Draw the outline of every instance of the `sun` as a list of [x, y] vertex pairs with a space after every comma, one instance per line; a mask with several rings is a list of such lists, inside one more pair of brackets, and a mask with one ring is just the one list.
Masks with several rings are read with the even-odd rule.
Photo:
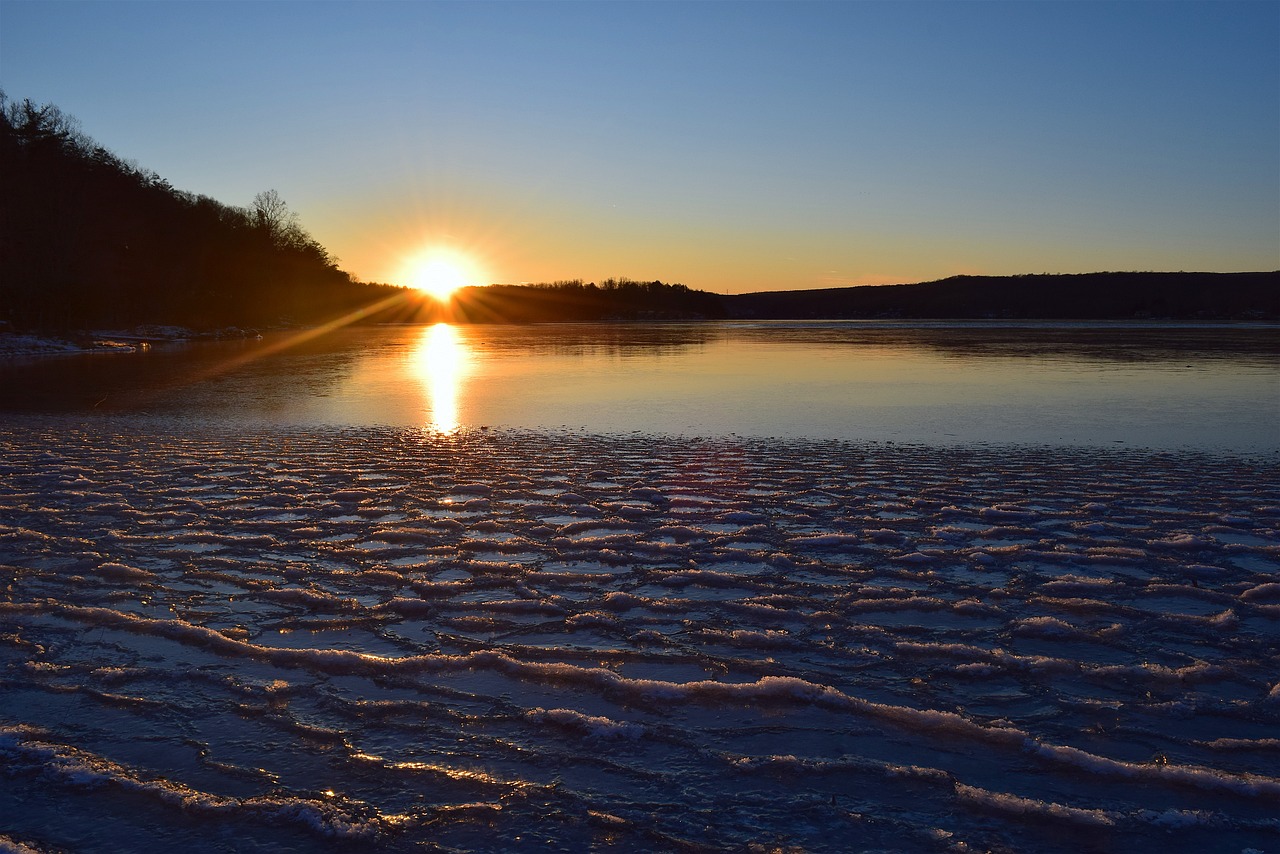
[[433, 249], [425, 251], [409, 260], [403, 280], [410, 286], [443, 302], [448, 302], [452, 294], [460, 288], [480, 284], [479, 271], [474, 260], [460, 252], [444, 249]]
[[457, 265], [441, 259], [434, 259], [423, 264], [415, 271], [411, 284], [414, 288], [429, 294], [441, 301], [447, 301], [454, 291], [467, 284], [464, 272]]

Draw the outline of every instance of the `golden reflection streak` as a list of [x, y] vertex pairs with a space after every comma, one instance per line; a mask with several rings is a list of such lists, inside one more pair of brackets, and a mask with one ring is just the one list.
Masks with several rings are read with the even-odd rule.
[[438, 323], [425, 329], [421, 338], [411, 357], [413, 370], [426, 389], [431, 409], [431, 429], [440, 434], [451, 435], [460, 427], [458, 400], [462, 382], [468, 368], [468, 350], [455, 327], [445, 323]]

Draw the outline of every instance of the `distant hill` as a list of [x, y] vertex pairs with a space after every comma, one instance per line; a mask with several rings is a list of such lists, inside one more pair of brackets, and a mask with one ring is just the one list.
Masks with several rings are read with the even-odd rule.
[[448, 318], [463, 322], [648, 321], [691, 319], [1047, 319], [1113, 320], [1158, 319], [1197, 320], [1280, 320], [1280, 272], [1214, 273], [1103, 272], [1086, 274], [991, 276], [957, 276], [926, 283], [720, 295], [656, 281], [608, 280], [598, 285], [577, 280], [526, 286], [497, 285], [464, 289], [456, 297]]
[[1051, 319], [1060, 320], [1207, 319], [1280, 319], [1280, 270], [1269, 273], [1106, 273], [1015, 275], [997, 278], [990, 275], [961, 275], [932, 282], [851, 288], [828, 288], [817, 291], [777, 291], [721, 297], [731, 319], [850, 319], [873, 318], [937, 319]]
[[728, 317], [743, 319], [860, 319], [865, 318], [958, 319], [1280, 319], [1280, 272], [1208, 273], [1101, 272], [1085, 274], [994, 276], [957, 276], [925, 283], [796, 291], [767, 292], [722, 296]]

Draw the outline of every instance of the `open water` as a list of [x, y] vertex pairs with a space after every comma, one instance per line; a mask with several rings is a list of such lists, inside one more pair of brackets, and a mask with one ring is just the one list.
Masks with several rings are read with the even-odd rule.
[[465, 326], [393, 326], [348, 328], [310, 339], [303, 333], [276, 333], [263, 339], [157, 347], [146, 353], [85, 356], [0, 365], [0, 409], [135, 412], [190, 419], [298, 425], [431, 427], [443, 431], [478, 426], [581, 430], [591, 433], [814, 438], [954, 444], [990, 443], [1263, 451], [1280, 447], [1280, 327], [1259, 325], [895, 323], [877, 322], [795, 323], [790, 322], [617, 325]]

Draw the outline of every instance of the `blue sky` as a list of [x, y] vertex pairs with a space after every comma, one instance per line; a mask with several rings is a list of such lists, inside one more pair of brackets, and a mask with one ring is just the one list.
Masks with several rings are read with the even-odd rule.
[[728, 292], [927, 280], [957, 273], [1082, 272], [1096, 270], [1251, 270], [1280, 268], [1280, 4], [1271, 2], [511, 3], [326, 2], [58, 3], [4, 1], [0, 3], [0, 84], [10, 97], [56, 103], [103, 145], [191, 191], [246, 205], [259, 190], [276, 188], [344, 268], [368, 280], [399, 281], [423, 249], [451, 248], [481, 282], [629, 276]]

